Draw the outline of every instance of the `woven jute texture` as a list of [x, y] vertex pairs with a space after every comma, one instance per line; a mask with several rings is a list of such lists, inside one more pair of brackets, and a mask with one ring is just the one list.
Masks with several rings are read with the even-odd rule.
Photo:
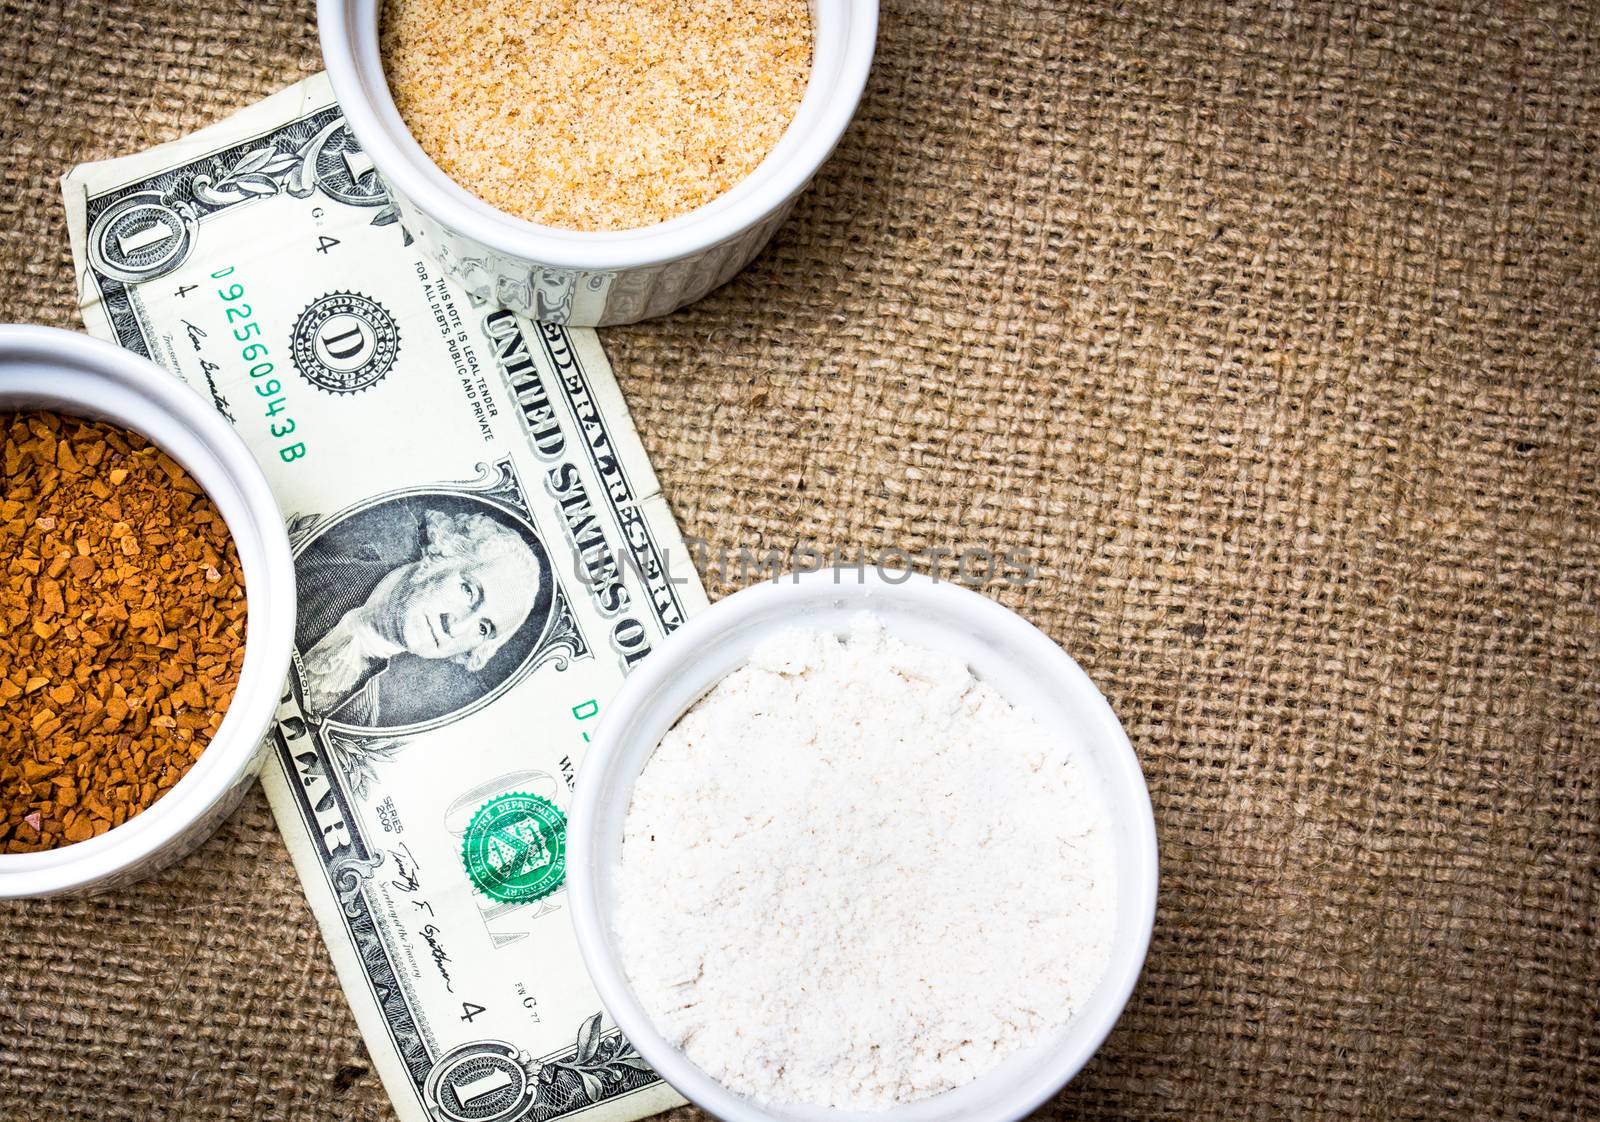
[[[1150, 782], [1162, 844], [1160, 906], [1148, 967], [1119, 1026], [1084, 1072], [1042, 1115], [1051, 1119], [1589, 1118], [1600, 1116], [1600, 897], [1600, 14], [1519, 0], [1477, 6], [1296, 3], [887, 3], [878, 59], [858, 121], [770, 250], [733, 283], [684, 313], [602, 336], [684, 531], [719, 549], [1030, 550], [1034, 579], [987, 590], [1038, 623], [1081, 662], [1123, 718]], [[390, 1116], [264, 803], [257, 794], [199, 853], [151, 882], [87, 902], [28, 902], [0, 908], [0, 1117], [11, 1119], [382, 1119]], [[0, 30], [0, 317], [76, 326], [57, 177], [74, 163], [133, 151], [192, 130], [319, 68], [312, 3], [5, 2]], [[713, 596], [739, 583], [727, 570], [707, 574]]]

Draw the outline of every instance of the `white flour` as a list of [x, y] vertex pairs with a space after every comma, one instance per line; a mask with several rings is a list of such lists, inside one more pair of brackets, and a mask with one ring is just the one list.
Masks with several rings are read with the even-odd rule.
[[1109, 956], [1115, 898], [1108, 810], [1087, 766], [953, 658], [891, 638], [874, 616], [862, 614], [847, 642], [816, 631], [791, 631], [769, 641], [687, 713], [661, 743], [638, 779], [626, 820], [615, 928], [624, 967], [656, 1027], [720, 1084], [759, 1100], [870, 1110], [884, 1109], [963, 1084], [1070, 1019], [1098, 982]]

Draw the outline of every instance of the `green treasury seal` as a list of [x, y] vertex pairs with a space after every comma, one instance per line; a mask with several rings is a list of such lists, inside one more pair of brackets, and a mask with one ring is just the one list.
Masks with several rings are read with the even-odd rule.
[[474, 813], [463, 838], [462, 857], [468, 879], [477, 891], [495, 900], [511, 903], [525, 903], [539, 900], [563, 886], [566, 864], [564, 815], [552, 802], [539, 796], [525, 793], [508, 793], [488, 800]]

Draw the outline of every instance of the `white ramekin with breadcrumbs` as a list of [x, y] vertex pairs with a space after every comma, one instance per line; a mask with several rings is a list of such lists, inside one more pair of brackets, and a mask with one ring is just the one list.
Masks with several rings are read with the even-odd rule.
[[[483, 198], [504, 196], [451, 176], [422, 142], [436, 139], [408, 126], [386, 74], [381, 22], [386, 17], [382, 0], [318, 0], [319, 31], [327, 71], [350, 128], [385, 183], [405, 228], [424, 251], [473, 296], [548, 322], [582, 326], [621, 324], [665, 314], [692, 302], [730, 279], [764, 247], [839, 140], [856, 110], [872, 60], [878, 19], [877, 0], [809, 0], [810, 63], [801, 98], [781, 135], [751, 171], [720, 193], [687, 211], [629, 228], [579, 228], [532, 220]], [[570, 151], [533, 147], [523, 161], [531, 184], [570, 173]], [[490, 83], [440, 93], [439, 104], [454, 96], [466, 119], [478, 119]], [[514, 148], [503, 129], [483, 128], [485, 148], [500, 158]], [[511, 101], [502, 113], [547, 116], [543, 103]], [[504, 61], [508, 46], [493, 30], [481, 53]], [[617, 113], [604, 126], [624, 137], [639, 124]], [[541, 60], [531, 50], [516, 65], [537, 75]], [[536, 5], [521, 18], [536, 25], [547, 18]], [[456, 68], [463, 51], [433, 55]], [[582, 17], [602, 3], [568, 5]], [[572, 59], [559, 59], [566, 73], [582, 73]], [[502, 7], [517, 15], [516, 0], [502, 0]], [[622, 221], [635, 224], [649, 207]], [[441, 18], [448, 34], [461, 33]]]

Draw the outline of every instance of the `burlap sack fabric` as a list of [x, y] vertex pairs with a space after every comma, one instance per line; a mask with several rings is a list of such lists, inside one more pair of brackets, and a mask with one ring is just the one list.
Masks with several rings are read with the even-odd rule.
[[[1538, 5], [1222, 4], [890, 3], [861, 118], [769, 252], [732, 284], [682, 315], [602, 335], [683, 530], [722, 548], [1030, 548], [1039, 562], [1033, 584], [989, 590], [1040, 624], [1083, 663], [1125, 721], [1152, 787], [1163, 851], [1160, 911], [1147, 969], [1120, 1026], [1048, 1118], [1593, 1118], [1600, 1114], [1600, 954], [1595, 945], [1600, 832], [1600, 244], [1600, 20], [1593, 11]], [[98, 899], [0, 908], [0, 1118], [382, 1119], [390, 1116], [278, 838], [258, 794], [202, 851], [152, 882]], [[230, 5], [16, 1], [1, 7], [3, 318], [77, 326], [57, 177], [76, 162], [130, 152], [200, 127], [320, 67], [311, 0]], [[710, 573], [712, 595], [730, 592], [736, 575]]]

